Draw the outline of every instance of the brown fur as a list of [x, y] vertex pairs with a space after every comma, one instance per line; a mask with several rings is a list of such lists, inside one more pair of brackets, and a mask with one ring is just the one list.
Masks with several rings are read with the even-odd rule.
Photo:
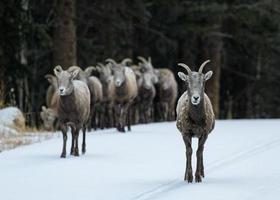
[[128, 130], [130, 130], [130, 123], [131, 118], [130, 113], [130, 107], [136, 97], [138, 93], [138, 89], [136, 79], [136, 77], [134, 73], [130, 68], [126, 67], [125, 67], [124, 71], [125, 79], [124, 83], [119, 87], [114, 87], [113, 91], [115, 110], [116, 117], [116, 121], [118, 121], [117, 128], [120, 132], [125, 132], [125, 124], [129, 125], [128, 126]]
[[176, 123], [177, 127], [184, 137], [184, 134], [188, 134], [190, 132], [187, 130], [191, 130], [192, 133], [194, 133], [193, 137], [198, 137], [198, 138], [203, 134], [210, 134], [214, 127], [215, 117], [213, 110], [212, 105], [209, 98], [206, 93], [205, 95], [204, 93], [204, 99], [205, 117], [205, 121], [202, 126], [199, 125], [194, 123], [193, 121], [189, 119], [189, 115], [187, 114], [191, 111], [189, 111], [189, 101], [187, 91], [182, 94], [182, 95], [178, 101], [177, 108], [176, 107], [177, 117], [177, 121]]
[[89, 67], [87, 68], [83, 71], [80, 67], [76, 66], [70, 66], [67, 71], [72, 72], [77, 69], [79, 70], [79, 73], [75, 79], [80, 80], [86, 83], [87, 84], [90, 91], [91, 99], [91, 107], [90, 118], [88, 126], [89, 130], [90, 129], [93, 127], [95, 130], [97, 127], [96, 123], [97, 119], [97, 110], [100, 110], [100, 102], [101, 104], [103, 98], [103, 94], [102, 85], [100, 81], [97, 77], [93, 76], [91, 76], [91, 71], [92, 73], [93, 68]]
[[178, 93], [177, 92], [177, 83], [174, 76], [173, 72], [168, 69], [164, 68], [162, 69], [158, 69], [158, 77], [159, 81], [156, 85], [156, 90], [157, 94], [156, 99], [156, 107], [158, 115], [160, 119], [160, 121], [167, 121], [167, 120], [171, 121], [175, 119], [175, 105]]
[[196, 154], [197, 160], [196, 170], [195, 175], [195, 182], [201, 182], [204, 175], [203, 155], [204, 147], [206, 141], [209, 135], [214, 128], [215, 124], [215, 117], [210, 99], [208, 97], [204, 92], [205, 82], [210, 79], [213, 73], [214, 72], [210, 71], [205, 74], [202, 74], [203, 66], [210, 61], [205, 61], [201, 66], [198, 72], [192, 72], [188, 66], [183, 63], [179, 63], [178, 65], [184, 67], [188, 71], [187, 75], [182, 72], [178, 73], [179, 78], [184, 81], [187, 85], [187, 90], [183, 93], [178, 101], [176, 110], [177, 114], [177, 122], [176, 124], [178, 129], [181, 133], [186, 147], [186, 168], [184, 181], [193, 182], [192, 165], [192, 138], [194, 137], [198, 138], [198, 146]]
[[88, 88], [87, 84], [82, 81], [78, 80], [73, 80], [79, 72], [79, 70], [75, 70], [72, 72], [64, 71], [61, 66], [56, 66], [54, 70], [55, 75], [58, 77], [58, 87], [59, 91], [58, 102], [58, 106], [57, 110], [59, 123], [63, 136], [63, 147], [61, 157], [64, 158], [66, 157], [67, 128], [67, 126], [70, 126], [72, 131], [72, 136], [71, 155], [79, 156], [79, 151], [78, 144], [79, 132], [81, 128], [83, 132], [82, 153], [85, 153], [86, 149], [86, 124], [88, 120], [90, 112], [90, 92]]

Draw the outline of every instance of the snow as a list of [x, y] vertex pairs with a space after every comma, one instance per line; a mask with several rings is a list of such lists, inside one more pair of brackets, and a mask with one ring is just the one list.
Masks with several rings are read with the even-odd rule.
[[19, 116], [23, 117], [23, 116], [20, 110], [16, 107], [7, 107], [0, 110], [0, 124], [2, 125], [9, 126], [13, 126], [14, 124], [14, 119], [18, 118]]
[[[25, 199], [32, 200], [72, 199], [125, 200], [141, 200], [145, 199], [162, 200], [201, 199], [214, 200], [225, 199], [230, 200], [257, 199], [278, 199], [280, 192], [280, 161], [279, 157], [280, 147], [280, 120], [234, 120], [232, 121], [217, 121], [216, 127], [209, 137], [206, 143], [204, 157], [205, 172], [206, 176], [201, 183], [193, 183], [189, 184], [183, 181], [185, 166], [185, 148], [180, 134], [177, 130], [174, 122], [159, 123], [133, 126], [132, 132], [124, 134], [117, 133], [114, 128], [87, 134], [87, 153], [78, 157], [69, 156], [70, 144], [71, 137], [68, 137], [67, 150], [67, 159], [59, 159], [62, 146], [62, 137], [56, 137], [47, 141], [17, 148], [0, 154], [0, 199], [11, 200]], [[195, 138], [192, 143], [196, 151], [197, 142]], [[192, 169], [195, 171], [195, 164]], [[193, 156], [195, 158], [195, 150]]]

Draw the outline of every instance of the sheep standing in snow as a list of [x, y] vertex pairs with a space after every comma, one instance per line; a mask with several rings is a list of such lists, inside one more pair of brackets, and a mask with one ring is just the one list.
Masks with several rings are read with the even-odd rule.
[[50, 131], [57, 129], [56, 123], [57, 119], [57, 109], [58, 95], [57, 90], [58, 88], [57, 83], [57, 79], [54, 75], [48, 74], [44, 77], [50, 82], [50, 86], [48, 88], [46, 97], [46, 101], [47, 107], [43, 106], [42, 105], [42, 110], [40, 113], [40, 115], [43, 121], [43, 126], [45, 130]]
[[192, 165], [191, 163], [192, 159], [192, 149], [191, 145], [192, 137], [198, 137], [197, 162], [197, 167], [195, 175], [195, 182], [201, 182], [204, 175], [203, 155], [204, 145], [207, 139], [208, 135], [214, 128], [215, 121], [215, 117], [210, 99], [208, 97], [204, 91], [205, 82], [210, 79], [213, 73], [212, 71], [209, 71], [205, 74], [202, 73], [204, 66], [211, 61], [207, 60], [200, 67], [198, 72], [192, 72], [188, 66], [182, 63], [177, 64], [183, 67], [187, 70], [188, 74], [187, 75], [182, 72], [178, 73], [179, 78], [185, 82], [187, 86], [187, 91], [184, 92], [178, 101], [176, 110], [177, 114], [177, 127], [181, 133], [186, 147], [186, 168], [184, 181], [193, 182]]
[[154, 99], [155, 105], [156, 117], [157, 121], [171, 121], [175, 120], [175, 107], [177, 96], [177, 83], [175, 79], [174, 75], [172, 71], [166, 68], [161, 68], [163, 69], [155, 69], [155, 71], [158, 76], [158, 82], [156, 85], [156, 94], [155, 101]]
[[87, 69], [83, 70], [80, 67], [76, 66], [72, 66], [67, 69], [71, 74], [74, 70], [79, 70], [79, 72], [76, 78], [74, 79], [80, 80], [86, 83], [87, 84], [90, 91], [91, 97], [91, 105], [89, 122], [88, 127], [89, 131], [92, 128], [97, 129], [97, 121], [100, 121], [100, 118], [98, 118], [98, 114], [100, 113], [101, 101], [102, 103], [103, 96], [102, 85], [100, 81], [97, 77], [91, 75], [93, 70], [95, 70], [95, 68], [91, 66], [86, 68]]
[[115, 112], [117, 123], [117, 127], [118, 131], [123, 132], [125, 132], [125, 125], [127, 124], [129, 132], [131, 130], [130, 125], [131, 125], [130, 112], [130, 107], [137, 95], [138, 91], [135, 74], [134, 74], [133, 70], [126, 66], [120, 63], [120, 64], [116, 63], [113, 59], [107, 59], [106, 61], [110, 63], [111, 63], [112, 67], [113, 74], [114, 90], [114, 100]]
[[105, 65], [101, 63], [97, 63], [99, 64], [96, 67], [96, 69], [99, 74], [99, 78], [102, 84], [103, 93], [103, 97], [101, 105], [101, 106], [100, 126], [102, 130], [105, 127], [109, 128], [114, 126], [113, 104], [114, 100], [113, 98], [114, 96], [114, 86], [112, 73], [109, 65]]
[[145, 58], [138, 56], [138, 59], [142, 61], [142, 62], [138, 64], [139, 66], [139, 70], [140, 76], [138, 75], [137, 79], [138, 87], [139, 93], [138, 91], [137, 101], [138, 109], [140, 110], [139, 115], [140, 113], [140, 122], [145, 123], [151, 122], [153, 119], [153, 102], [156, 95], [156, 90], [154, 85], [158, 82], [158, 78], [154, 71], [154, 69], [151, 62], [150, 56], [148, 60], [145, 59]]
[[46, 74], [45, 77], [48, 81], [50, 84], [47, 90], [46, 97], [46, 106], [49, 107], [51, 106], [51, 104], [53, 96], [57, 91], [57, 80], [55, 76], [51, 74]]
[[73, 80], [78, 75], [79, 71], [78, 68], [72, 72], [65, 71], [59, 66], [54, 67], [54, 72], [57, 78], [58, 82], [58, 90], [59, 94], [58, 99], [58, 106], [57, 110], [59, 123], [63, 136], [63, 147], [61, 157], [65, 159], [66, 155], [67, 129], [68, 124], [71, 128], [72, 134], [72, 138], [71, 155], [79, 156], [78, 142], [79, 132], [81, 128], [83, 132], [82, 153], [86, 153], [86, 140], [85, 142], [86, 134], [86, 124], [88, 120], [90, 112], [90, 92], [87, 84], [79, 80]]

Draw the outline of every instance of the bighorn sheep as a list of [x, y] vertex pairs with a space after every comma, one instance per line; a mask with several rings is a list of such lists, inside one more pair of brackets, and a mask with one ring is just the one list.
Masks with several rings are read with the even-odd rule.
[[47, 90], [46, 97], [46, 103], [47, 107], [50, 107], [53, 95], [57, 90], [57, 80], [55, 76], [50, 74], [46, 74], [45, 77], [48, 81], [50, 84]]
[[157, 121], [170, 121], [175, 120], [175, 107], [177, 96], [177, 83], [175, 79], [174, 75], [172, 71], [166, 68], [161, 68], [163, 69], [155, 69], [155, 71], [158, 76], [158, 82], [156, 85], [156, 90], [155, 105], [156, 115]]
[[43, 121], [43, 125], [45, 130], [50, 131], [57, 129], [56, 123], [57, 119], [57, 102], [58, 98], [57, 87], [58, 89], [57, 83], [57, 79], [54, 75], [48, 74], [44, 76], [50, 83], [51, 84], [48, 88], [46, 97], [46, 101], [47, 107], [43, 106], [42, 105], [42, 110], [40, 113], [40, 115]]
[[123, 132], [125, 132], [125, 125], [127, 122], [128, 130], [131, 130], [130, 125], [131, 125], [130, 112], [130, 106], [137, 95], [138, 91], [135, 74], [134, 73], [130, 68], [121, 64], [115, 63], [117, 62], [112, 59], [107, 59], [106, 61], [110, 63], [112, 66], [113, 75], [114, 87], [114, 99], [115, 113], [117, 117], [117, 127], [118, 131]]
[[178, 102], [176, 110], [177, 114], [177, 127], [181, 133], [186, 147], [186, 168], [184, 181], [193, 182], [192, 165], [191, 163], [192, 159], [192, 149], [191, 145], [192, 137], [196, 137], [200, 140], [198, 141], [197, 158], [197, 167], [195, 175], [195, 182], [201, 182], [204, 175], [203, 155], [204, 145], [207, 139], [209, 133], [214, 129], [215, 121], [215, 117], [210, 99], [208, 97], [204, 91], [205, 82], [210, 79], [213, 73], [212, 71], [209, 71], [205, 74], [202, 73], [204, 66], [211, 61], [207, 60], [200, 67], [198, 72], [192, 72], [188, 66], [182, 63], [177, 64], [183, 67], [187, 70], [188, 74], [187, 75], [182, 72], [178, 73], [179, 78], [185, 82], [187, 86], [187, 90], [183, 93]]
[[107, 128], [115, 126], [114, 125], [113, 105], [114, 99], [113, 100], [114, 94], [114, 86], [112, 73], [109, 65], [103, 65], [102, 63], [98, 63], [96, 67], [96, 69], [99, 74], [99, 78], [102, 84], [103, 94], [103, 99], [101, 104], [101, 108], [100, 125], [102, 130], [106, 125]]
[[79, 72], [76, 78], [74, 79], [80, 80], [86, 83], [87, 84], [90, 91], [91, 97], [91, 103], [90, 116], [88, 128], [90, 129], [93, 127], [95, 130], [97, 127], [97, 120], [98, 122], [97, 115], [99, 110], [100, 112], [100, 105], [102, 101], [103, 97], [102, 85], [100, 81], [97, 77], [91, 75], [93, 70], [95, 70], [95, 68], [91, 66], [86, 68], [84, 71], [79, 67], [77, 66], [72, 66], [68, 68], [67, 71], [72, 72], [77, 69]]
[[88, 86], [84, 82], [77, 80], [73, 79], [78, 75], [79, 71], [78, 68], [71, 73], [62, 69], [61, 66], [56, 66], [54, 69], [54, 73], [58, 80], [58, 91], [59, 91], [57, 112], [60, 126], [63, 136], [63, 147], [61, 157], [65, 159], [66, 155], [67, 129], [68, 124], [71, 128], [72, 134], [72, 138], [71, 155], [79, 156], [78, 142], [79, 132], [82, 127], [83, 134], [82, 153], [86, 153], [86, 124], [88, 120], [90, 112], [90, 92]]
[[158, 83], [158, 78], [154, 71], [154, 69], [151, 62], [151, 58], [149, 56], [149, 60], [146, 60], [145, 58], [138, 56], [138, 59], [142, 61], [143, 62], [139, 64], [140, 71], [139, 69], [140, 75], [137, 79], [138, 85], [138, 89], [139, 91], [137, 99], [139, 110], [140, 108], [140, 122], [145, 122], [143, 123], [151, 122], [153, 119], [153, 101], [155, 97], [156, 93], [156, 90], [154, 84]]

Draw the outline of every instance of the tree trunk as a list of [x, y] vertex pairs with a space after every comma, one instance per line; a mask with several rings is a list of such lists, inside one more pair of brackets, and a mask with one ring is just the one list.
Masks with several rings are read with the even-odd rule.
[[75, 0], [58, 0], [56, 5], [55, 20], [55, 24], [53, 32], [53, 62], [54, 66], [59, 65], [66, 69], [70, 66], [77, 64], [76, 57], [76, 37], [75, 14]]
[[206, 92], [211, 100], [216, 118], [219, 118], [219, 107], [220, 87], [220, 73], [221, 69], [222, 49], [223, 45], [222, 38], [218, 36], [212, 35], [207, 37], [206, 41], [204, 42], [205, 46], [203, 47], [205, 47], [204, 52], [205, 50], [205, 60], [210, 59], [211, 61], [209, 65], [210, 67], [208, 68], [207, 68], [209, 71], [211, 67], [212, 72], [214, 73], [212, 78], [207, 82], [206, 87]]

